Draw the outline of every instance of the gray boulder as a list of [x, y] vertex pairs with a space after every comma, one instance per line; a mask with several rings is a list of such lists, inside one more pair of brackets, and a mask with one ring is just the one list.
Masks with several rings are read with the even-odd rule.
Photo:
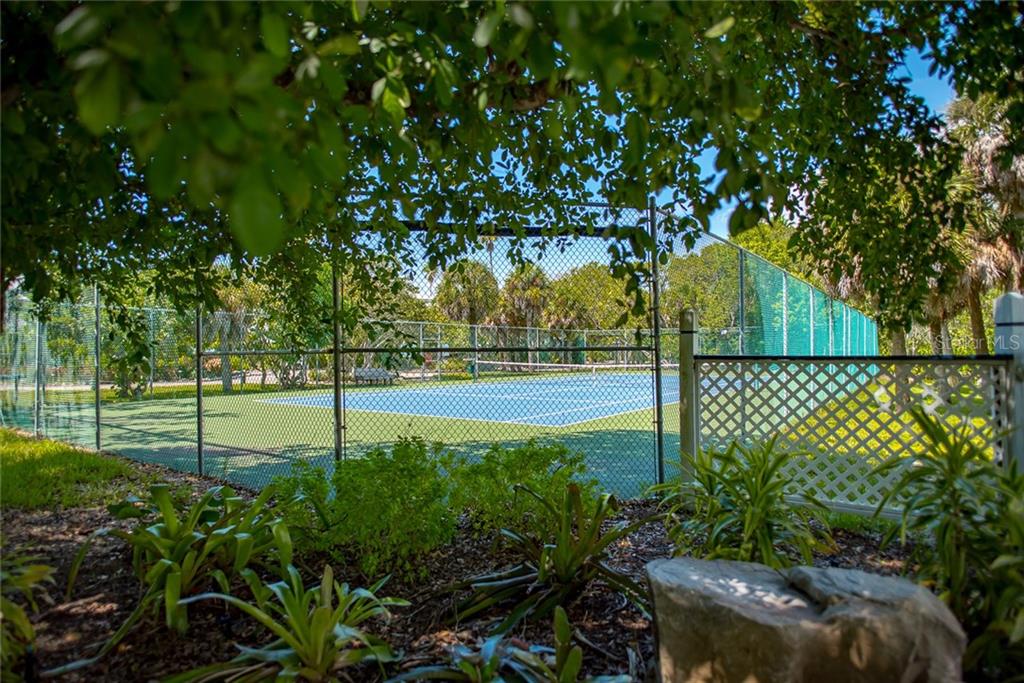
[[760, 564], [677, 558], [653, 561], [646, 566], [653, 601], [661, 680], [665, 683], [927, 683], [961, 681], [961, 661], [967, 638], [951, 612], [932, 593], [906, 580], [844, 569], [801, 567], [779, 571]]

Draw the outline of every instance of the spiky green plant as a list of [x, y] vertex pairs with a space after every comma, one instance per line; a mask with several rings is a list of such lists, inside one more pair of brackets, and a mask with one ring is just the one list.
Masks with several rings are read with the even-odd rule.
[[22, 669], [35, 640], [35, 632], [25, 608], [16, 601], [24, 601], [32, 611], [38, 611], [35, 594], [42, 583], [52, 583], [53, 568], [41, 563], [38, 557], [15, 552], [5, 552], [0, 555], [0, 670], [4, 681], [23, 681]]
[[409, 605], [406, 601], [394, 598], [378, 598], [376, 594], [385, 584], [384, 578], [367, 589], [350, 587], [335, 580], [330, 566], [325, 566], [320, 584], [306, 589], [297, 569], [287, 566], [285, 579], [254, 589], [255, 601], [251, 603], [226, 593], [205, 593], [181, 600], [182, 605], [208, 600], [221, 600], [237, 608], [255, 620], [276, 637], [270, 644], [257, 648], [240, 648], [241, 654], [233, 660], [196, 669], [168, 679], [166, 683], [200, 683], [208, 681], [305, 680], [315, 682], [337, 680], [347, 668], [366, 662], [385, 663], [395, 658], [387, 644], [359, 628], [370, 618], [390, 615], [388, 608]]
[[662, 504], [667, 529], [678, 554], [691, 553], [711, 559], [720, 558], [763, 563], [773, 567], [784, 567], [790, 563], [787, 551], [794, 551], [808, 564], [815, 550], [830, 550], [834, 545], [826, 521], [827, 508], [806, 491], [794, 501], [789, 491], [792, 481], [785, 475], [785, 465], [793, 459], [806, 456], [802, 453], [776, 449], [777, 437], [773, 437], [765, 443], [746, 448], [733, 441], [723, 453], [704, 451], [687, 458], [688, 475], [675, 482], [653, 488], [653, 492], [665, 494]]
[[501, 532], [509, 541], [511, 550], [521, 558], [516, 565], [506, 570], [474, 578], [458, 586], [471, 589], [471, 595], [458, 608], [458, 618], [464, 619], [499, 605], [512, 602], [517, 603], [495, 630], [503, 634], [525, 617], [542, 618], [550, 614], [556, 607], [566, 605], [580, 595], [593, 580], [600, 580], [622, 593], [642, 610], [648, 610], [648, 591], [627, 576], [607, 565], [609, 547], [651, 520], [643, 519], [627, 525], [619, 525], [602, 532], [602, 526], [619, 508], [617, 501], [609, 494], [602, 494], [594, 505], [584, 504], [579, 485], [569, 484], [558, 498], [545, 498], [525, 486], [521, 490], [536, 498], [545, 514], [546, 527], [536, 533], [520, 533], [505, 529]]
[[252, 503], [238, 496], [228, 487], [219, 486], [209, 489], [188, 510], [180, 511], [173, 501], [168, 485], [152, 485], [148, 499], [131, 498], [108, 508], [117, 519], [138, 519], [137, 525], [130, 531], [105, 527], [91, 535], [78, 551], [69, 573], [67, 596], [71, 596], [81, 565], [94, 541], [101, 536], [120, 538], [131, 548], [133, 570], [145, 589], [139, 604], [94, 657], [76, 661], [47, 673], [56, 675], [93, 664], [124, 638], [147, 611], [163, 611], [167, 626], [182, 634], [188, 630], [187, 608], [181, 599], [215, 584], [225, 591], [229, 590], [230, 581], [252, 564], [262, 562], [273, 554], [282, 567], [291, 564], [292, 546], [287, 526], [274, 516], [268, 504], [274, 492], [269, 486]]
[[918, 406], [911, 412], [929, 446], [911, 459], [894, 457], [881, 464], [874, 472], [881, 477], [899, 476], [878, 506], [877, 514], [896, 501], [903, 506], [900, 525], [883, 536], [883, 545], [898, 536], [903, 544], [911, 534], [920, 538], [914, 545], [913, 557], [918, 580], [935, 590], [962, 624], [970, 640], [964, 661], [967, 679], [1000, 680], [1024, 670], [1024, 475], [993, 462], [987, 444], [980, 442], [967, 425], [950, 431], [936, 418]]

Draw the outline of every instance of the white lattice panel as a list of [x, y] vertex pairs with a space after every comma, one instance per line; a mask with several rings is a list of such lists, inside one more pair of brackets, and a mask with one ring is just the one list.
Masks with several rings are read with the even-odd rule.
[[[909, 411], [919, 405], [954, 430], [965, 427], [978, 439], [989, 445], [1005, 429], [1004, 404], [1007, 382], [1007, 363], [1001, 360], [947, 359], [896, 360], [886, 359], [734, 359], [719, 357], [697, 357], [699, 442], [702, 448], [721, 449], [734, 439], [746, 444], [764, 441], [779, 433], [779, 446], [807, 454], [792, 461], [788, 471], [794, 495], [806, 490], [837, 510], [870, 511], [878, 505], [896, 474], [884, 479], [872, 474], [873, 467], [892, 456], [904, 457], [909, 465], [926, 444]], [[999, 444], [990, 447], [993, 458], [1000, 458]]]

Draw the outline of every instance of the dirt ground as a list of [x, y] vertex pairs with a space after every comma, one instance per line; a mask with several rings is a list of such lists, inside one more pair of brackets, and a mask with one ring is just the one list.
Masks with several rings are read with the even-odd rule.
[[[100, 539], [87, 556], [70, 600], [63, 600], [68, 572], [80, 544], [98, 528], [119, 525], [104, 508], [39, 511], [4, 510], [2, 520], [4, 550], [25, 548], [56, 569], [55, 584], [49, 587], [33, 620], [38, 634], [33, 665], [38, 671], [58, 666], [93, 654], [131, 612], [140, 597], [139, 582], [131, 573], [130, 556], [123, 543], [115, 539]], [[467, 525], [448, 546], [421, 558], [424, 580], [413, 582], [391, 581], [380, 593], [408, 599], [412, 606], [395, 610], [391, 621], [370, 624], [368, 630], [384, 638], [403, 658], [401, 664], [389, 667], [387, 674], [443, 660], [446, 648], [457, 642], [471, 644], [486, 635], [502, 616], [500, 610], [460, 624], [453, 621], [454, 606], [459, 597], [448, 588], [458, 581], [508, 566], [513, 560], [492, 538], [473, 535]], [[168, 630], [156, 616], [145, 619], [117, 648], [95, 665], [63, 676], [64, 681], [150, 681], [205, 664], [227, 660], [237, 654], [236, 644], [257, 645], [265, 633], [236, 610], [211, 602], [194, 605], [189, 610], [190, 629], [185, 637]], [[566, 610], [584, 649], [585, 670], [593, 674], [630, 673], [640, 681], [648, 678], [655, 647], [650, 620], [620, 595], [600, 585], [594, 585]], [[900, 573], [906, 561], [906, 553], [897, 544], [880, 551], [877, 534], [836, 529], [837, 553], [816, 557], [815, 565], [859, 568], [885, 574]], [[661, 524], [654, 521], [633, 533], [611, 549], [611, 564], [643, 583], [645, 563], [671, 555], [672, 547]], [[165, 470], [161, 475], [184, 497], [206, 490], [215, 481]], [[550, 623], [546, 621], [519, 626], [510, 636], [530, 644], [551, 645]], [[626, 504], [613, 523], [637, 519], [655, 512], [651, 501], [634, 501]], [[297, 558], [297, 564], [311, 582], [322, 573], [324, 558], [306, 554]], [[353, 566], [333, 566], [336, 576], [355, 585], [367, 583]], [[366, 667], [354, 673], [357, 680], [383, 679], [378, 667]]]

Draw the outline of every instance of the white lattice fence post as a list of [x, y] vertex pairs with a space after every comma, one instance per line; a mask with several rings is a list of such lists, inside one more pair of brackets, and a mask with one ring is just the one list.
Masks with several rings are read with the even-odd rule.
[[687, 479], [693, 478], [688, 464], [688, 457], [696, 454], [699, 443], [699, 385], [695, 360], [698, 324], [696, 311], [687, 309], [680, 313], [679, 344], [680, 402], [680, 460], [683, 468], [682, 476]]
[[1017, 293], [1008, 293], [996, 298], [994, 309], [995, 333], [995, 353], [1002, 355], [1010, 355], [1014, 358], [1011, 368], [1007, 415], [1011, 432], [1007, 440], [1004, 458], [1007, 464], [1016, 462], [1019, 471], [1024, 471], [1024, 295]]

